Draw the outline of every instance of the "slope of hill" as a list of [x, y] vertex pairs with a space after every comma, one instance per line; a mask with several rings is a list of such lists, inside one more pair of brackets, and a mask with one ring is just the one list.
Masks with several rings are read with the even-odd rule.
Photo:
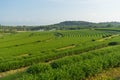
[[61, 22], [56, 24], [44, 26], [33, 27], [32, 30], [36, 30], [40, 29], [49, 30], [53, 29], [62, 30], [76, 30], [86, 28], [109, 28], [113, 27], [117, 28], [115, 27], [119, 28], [120, 26], [120, 22], [107, 22], [97, 23], [82, 21], [63, 21], [65, 22]]
[[69, 26], [76, 25], [80, 26], [81, 25], [82, 26], [83, 24], [83, 26], [87, 25], [91, 25], [95, 24], [95, 23], [83, 21], [63, 21], [65, 22], [61, 22], [55, 25], [60, 25]]
[[25, 31], [32, 30], [30, 31], [35, 30], [77, 30], [81, 29], [85, 28], [83, 29], [88, 28], [120, 28], [120, 22], [106, 22], [96, 23], [84, 21], [63, 21], [65, 22], [61, 22], [56, 24], [49, 25], [39, 26], [24, 26], [26, 25], [22, 26], [13, 26], [15, 27], [11, 26], [4, 26], [0, 25], [0, 31], [16, 31], [14, 30], [21, 31]]

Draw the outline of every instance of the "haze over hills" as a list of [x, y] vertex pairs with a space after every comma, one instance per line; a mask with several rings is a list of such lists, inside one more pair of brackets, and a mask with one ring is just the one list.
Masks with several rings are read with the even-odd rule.
[[[97, 23], [93, 22], [81, 21], [64, 21], [62, 22], [50, 25], [38, 26], [29, 26], [25, 25], [21, 26], [15, 26], [14, 27], [15, 28], [18, 30], [74, 30], [88, 28], [110, 28], [115, 27], [120, 28], [120, 22], [103, 22]], [[5, 26], [1, 25], [0, 28], [1, 28], [5, 27], [3, 28], [8, 30], [9, 28], [11, 30], [13, 27], [14, 26], [12, 26]]]
[[95, 23], [84, 21], [63, 21], [65, 22], [61, 22], [55, 25], [66, 25], [67, 26], [76, 25], [80, 26], [78, 25], [90, 25], [95, 24]]
[[120, 22], [102, 22], [98, 23], [83, 21], [64, 21], [56, 24], [43, 26], [38, 26], [32, 29], [38, 30], [36, 29], [46, 29], [44, 28], [49, 29], [54, 29], [52, 28], [57, 29], [59, 29], [64, 30], [62, 29], [67, 30], [71, 29], [69, 30], [74, 29], [87, 28], [103, 28], [116, 27], [120, 27]]
[[80, 26], [84, 26], [87, 25], [85, 26], [92, 25], [106, 25], [110, 24], [111, 25], [116, 26], [120, 25], [120, 22], [103, 22], [97, 23], [84, 21], [63, 21], [65, 22], [61, 22], [59, 23], [54, 25], [60, 25], [69, 26], [76, 25]]
[[[62, 22], [61, 22], [49, 25], [42, 25], [45, 26], [91, 26], [89, 25], [94, 26], [92, 25], [96, 26], [94, 25], [98, 26], [96, 25], [101, 25], [106, 26], [107, 25], [120, 26], [120, 22], [112, 21], [114, 22], [100, 22], [98, 23], [85, 21], [64, 21]], [[0, 25], [0, 26], [4, 26], [5, 25]], [[28, 25], [23, 25], [26, 26]], [[23, 26], [22, 24], [21, 26]], [[32, 26], [34, 26], [33, 24]], [[40, 26], [42, 26], [41, 24]], [[101, 27], [102, 27], [103, 26], [101, 26]]]

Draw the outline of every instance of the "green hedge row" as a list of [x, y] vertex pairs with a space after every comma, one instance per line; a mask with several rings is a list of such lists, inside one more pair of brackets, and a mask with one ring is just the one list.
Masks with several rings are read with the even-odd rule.
[[20, 59], [13, 60], [2, 62], [0, 64], [0, 72], [4, 72], [9, 70], [13, 70], [18, 68], [25, 67], [35, 64], [41, 62], [49, 62], [49, 61], [64, 57], [64, 56], [68, 56], [78, 54], [80, 54], [84, 52], [89, 52], [87, 51], [98, 49], [104, 47], [108, 46], [107, 45], [107, 43], [103, 44], [100, 44], [92, 45], [84, 49], [85, 48], [82, 49], [78, 47], [74, 49], [66, 51], [58, 52], [54, 53], [56, 52], [52, 53], [42, 56], [37, 56], [39, 55], [28, 57], [30, 58]]
[[[55, 68], [54, 66], [50, 64], [50, 67], [47, 63], [47, 67], [49, 67], [49, 68], [48, 70], [45, 66], [45, 69], [44, 67], [42, 72], [38, 69], [41, 69], [44, 65], [42, 67], [38, 65], [36, 65], [38, 70], [35, 69], [37, 68], [32, 68], [35, 66], [33, 66], [27, 70], [30, 71], [28, 70], [35, 71], [37, 72], [27, 72], [30, 73], [34, 76], [36, 76], [36, 79], [34, 80], [82, 80], [90, 76], [92, 76], [103, 71], [104, 70], [109, 68], [118, 67], [120, 66], [120, 55], [119, 50], [120, 46], [113, 46], [115, 47], [105, 48], [107, 49], [102, 49], [97, 51], [89, 52], [88, 53], [83, 55], [82, 53], [81, 56], [75, 56], [71, 57], [63, 58], [63, 60], [61, 59], [59, 63], [59, 60], [56, 61], [51, 64], [57, 65]], [[28, 75], [27, 77], [22, 77], [23, 80], [25, 79], [27, 80]], [[66, 61], [66, 62], [63, 61], [67, 60]], [[46, 69], [46, 71], [43, 70]], [[85, 57], [86, 55], [86, 59]], [[74, 60], [75, 59], [77, 60]], [[61, 64], [62, 63], [64, 64]], [[35, 73], [37, 74], [34, 74]]]
[[92, 45], [93, 44], [89, 45], [87, 46], [89, 47], [82, 47], [84, 48], [79, 47], [79, 46], [73, 49], [59, 52], [52, 52], [43, 56], [35, 55], [37, 56], [32, 56], [27, 58], [23, 58], [14, 60], [7, 61], [5, 62], [1, 62], [0, 65], [0, 72], [2, 72], [15, 69], [23, 67], [25, 67], [41, 62], [49, 62], [49, 61], [64, 57], [65, 56], [67, 56], [79, 54], [93, 50], [99, 49], [105, 47], [109, 46], [108, 43], [110, 42], [97, 43], [96, 41], [96, 44]]

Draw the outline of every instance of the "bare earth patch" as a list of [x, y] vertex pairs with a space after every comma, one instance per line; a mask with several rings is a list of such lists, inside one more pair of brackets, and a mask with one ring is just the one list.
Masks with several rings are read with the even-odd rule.
[[113, 35], [105, 38], [103, 38], [96, 41], [101, 41], [99, 42], [106, 40], [119, 36], [119, 34], [115, 34], [117, 35]]
[[30, 55], [28, 54], [21, 54], [23, 55], [19, 55], [19, 57], [25, 57]]
[[0, 74], [0, 78], [13, 74], [15, 74], [15, 73], [24, 71], [29, 67], [24, 67], [19, 69], [7, 71], [5, 72], [1, 72]]
[[75, 45], [72, 45], [68, 46], [57, 49], [59, 51], [67, 49], [70, 49], [76, 47]]
[[87, 78], [86, 80], [110, 80], [115, 79], [116, 80], [120, 80], [120, 67], [116, 68], [112, 68], [107, 70], [105, 70], [103, 72], [96, 75], [92, 77]]

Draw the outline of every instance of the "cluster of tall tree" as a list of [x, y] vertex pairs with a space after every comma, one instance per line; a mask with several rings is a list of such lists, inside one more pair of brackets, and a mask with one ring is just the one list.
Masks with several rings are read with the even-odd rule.
[[5, 32], [10, 32], [23, 31], [29, 31], [30, 30], [30, 26], [6, 26], [0, 25], [0, 32], [7, 33]]

